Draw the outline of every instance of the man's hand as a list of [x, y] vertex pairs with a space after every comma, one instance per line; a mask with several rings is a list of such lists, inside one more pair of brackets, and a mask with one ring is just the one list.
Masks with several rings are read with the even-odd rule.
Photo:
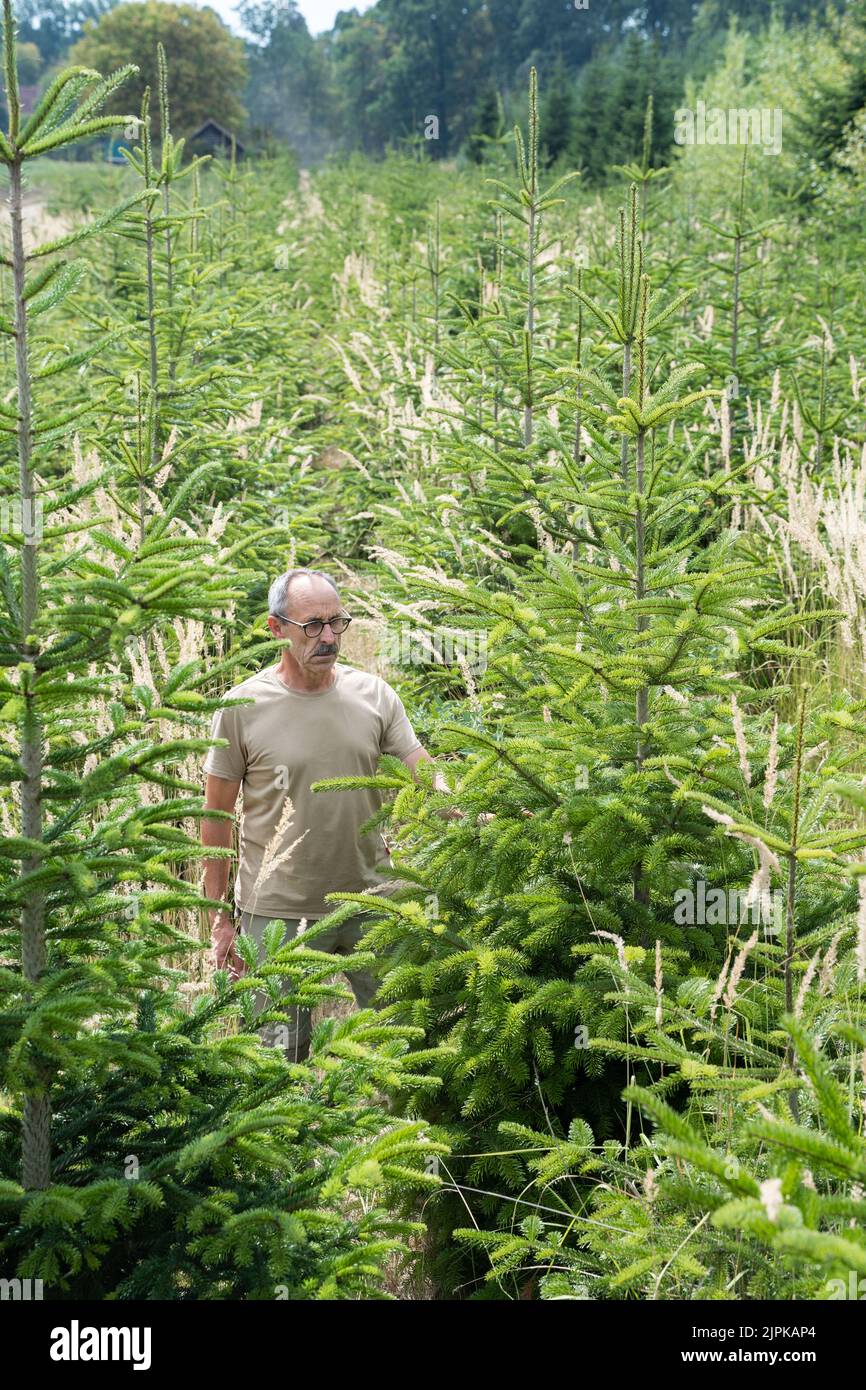
[[[236, 949], [236, 931], [231, 912], [225, 909], [211, 908], [209, 914], [214, 961], [216, 969], [229, 969], [231, 979], [237, 979], [244, 969], [243, 962]], [[240, 781], [223, 778], [210, 773], [206, 775], [205, 802], [207, 809], [227, 813], [233, 813], [241, 785]], [[228, 857], [204, 858], [203, 895], [212, 901], [227, 901]], [[231, 850], [232, 840], [232, 821], [228, 819], [214, 819], [203, 817], [201, 823], [201, 839], [204, 846]]]
[[[402, 760], [412, 773], [413, 779], [418, 782], [414, 771], [420, 761], [431, 762], [435, 761], [424, 748], [420, 745]], [[450, 821], [464, 818], [465, 814], [459, 807], [439, 808], [435, 813], [439, 819]], [[437, 769], [433, 774], [432, 787], [435, 792], [451, 793], [451, 789], [441, 771]]]
[[230, 914], [224, 910], [211, 910], [210, 917], [214, 964], [216, 969], [227, 969], [232, 980], [237, 979], [244, 972], [246, 967], [236, 948], [237, 929]]

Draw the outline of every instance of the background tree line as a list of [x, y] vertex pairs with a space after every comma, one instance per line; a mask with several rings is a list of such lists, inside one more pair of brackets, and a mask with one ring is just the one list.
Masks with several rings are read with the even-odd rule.
[[45, 86], [63, 60], [103, 69], [131, 61], [139, 65], [136, 99], [157, 81], [152, 56], [160, 40], [172, 59], [171, 94], [176, 130], [186, 136], [209, 115], [254, 147], [289, 144], [304, 162], [316, 162], [331, 152], [357, 150], [376, 157], [390, 148], [415, 147], [418, 157], [481, 159], [522, 117], [521, 100], [530, 67], [538, 69], [542, 99], [543, 160], [563, 160], [596, 182], [612, 164], [634, 160], [642, 150], [647, 96], [653, 95], [652, 164], [665, 163], [673, 143], [674, 110], [683, 103], [686, 80], [698, 83], [720, 62], [731, 25], [757, 37], [772, 15], [785, 26], [810, 25], [834, 32], [839, 46], [839, 79], [823, 88], [802, 142], [827, 160], [842, 142], [844, 129], [866, 105], [864, 0], [828, 6], [818, 14], [805, 0], [700, 0], [612, 0], [578, 9], [579, 0], [380, 0], [363, 14], [352, 8], [339, 14], [330, 33], [312, 36], [295, 0], [240, 0], [237, 11], [247, 37], [234, 36], [214, 10], [156, 0], [119, 4], [114, 0], [26, 0], [19, 17], [21, 82]]

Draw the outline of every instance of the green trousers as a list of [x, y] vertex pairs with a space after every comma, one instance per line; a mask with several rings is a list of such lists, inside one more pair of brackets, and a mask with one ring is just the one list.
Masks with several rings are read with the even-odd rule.
[[[302, 1061], [308, 1057], [311, 1034], [311, 1014], [309, 1010], [289, 1006], [284, 1023], [268, 1023], [257, 1031], [266, 1045], [283, 1047], [289, 1060]], [[347, 919], [343, 924], [317, 936], [313, 944], [314, 949], [345, 956], [351, 955], [370, 919], [365, 915]], [[345, 973], [353, 992], [359, 1009], [370, 1007], [379, 983], [369, 971], [346, 969]], [[263, 934], [267, 923], [275, 919], [275, 915], [253, 915], [243, 911], [239, 917], [241, 931], [256, 942], [260, 960], [264, 955]], [[286, 934], [291, 940], [297, 935], [300, 919], [282, 919]], [[269, 1006], [269, 1000], [261, 990], [254, 995], [257, 1012]], [[283, 987], [287, 990], [291, 989], [291, 982], [286, 981]]]

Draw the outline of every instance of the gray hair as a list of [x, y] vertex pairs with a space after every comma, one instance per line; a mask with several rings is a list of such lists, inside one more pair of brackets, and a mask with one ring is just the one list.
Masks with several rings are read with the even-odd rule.
[[290, 598], [290, 588], [293, 581], [300, 577], [317, 578], [323, 579], [333, 588], [339, 600], [339, 591], [334, 580], [322, 571], [298, 568], [286, 572], [274, 580], [269, 589], [268, 596], [268, 610], [270, 614], [275, 616], [285, 610]]

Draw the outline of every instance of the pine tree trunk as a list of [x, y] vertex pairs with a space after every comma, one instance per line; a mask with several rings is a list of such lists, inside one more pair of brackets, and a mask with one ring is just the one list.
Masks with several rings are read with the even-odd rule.
[[[21, 663], [34, 663], [39, 653], [33, 634], [39, 607], [39, 580], [36, 546], [37, 535], [32, 526], [35, 498], [31, 468], [32, 446], [32, 413], [25, 290], [26, 267], [23, 236], [22, 161], [17, 158], [10, 168], [10, 209], [18, 419], [17, 443], [22, 514], [28, 516], [31, 524], [21, 551]], [[34, 694], [35, 671], [25, 666], [20, 675], [24, 707], [20, 732], [22, 834], [30, 840], [42, 841], [42, 802], [43, 732]], [[22, 1183], [26, 1189], [45, 1189], [51, 1182], [51, 1111], [47, 1073], [42, 1074], [42, 1086], [24, 1096], [22, 1132]], [[31, 892], [22, 908], [21, 927], [23, 973], [28, 984], [36, 986], [45, 968], [45, 917], [44, 896], [39, 890]], [[37, 870], [41, 864], [38, 855], [22, 860], [22, 877]]]
[[[786, 895], [786, 945], [784, 963], [785, 1012], [792, 1015], [794, 1007], [792, 964], [795, 946], [795, 902], [797, 871], [797, 849], [799, 841], [799, 828], [802, 770], [803, 738], [806, 707], [805, 693], [801, 698], [800, 704], [794, 774], [794, 802], [791, 826], [791, 851], [788, 857], [788, 869]], [[789, 1093], [789, 1106], [794, 1123], [799, 1123], [799, 1101], [796, 1088]], [[789, 1040], [786, 1051], [785, 1063], [793, 1069], [796, 1065], [796, 1058], [793, 1042]]]
[[[149, 379], [152, 398], [156, 403], [158, 388], [158, 369], [157, 338], [155, 314], [154, 255], [154, 237], [151, 205], [148, 204], [145, 215], [147, 283], [148, 328], [149, 346]], [[150, 440], [150, 457], [149, 462], [152, 470], [156, 467], [158, 440], [158, 408], [154, 413], [154, 422]]]
[[534, 328], [534, 291], [535, 287], [534, 270], [534, 263], [536, 232], [536, 217], [535, 190], [533, 187], [528, 222], [528, 265], [526, 326], [527, 338], [527, 397], [524, 410], [523, 444], [525, 448], [531, 447], [533, 436], [533, 415], [531, 370]]
[[[622, 396], [628, 396], [631, 380], [631, 344], [629, 340], [624, 345], [622, 380]], [[628, 437], [624, 435], [621, 442], [621, 470], [624, 489], [627, 493], [629, 480]]]
[[[579, 380], [576, 391], [576, 408], [573, 459], [575, 464], [579, 466], [581, 459], [581, 430], [582, 420], [581, 407], [583, 391], [581, 382]], [[576, 357], [576, 365], [579, 371], [582, 367], [583, 307], [582, 303], [578, 299], [578, 311]], [[582, 271], [579, 267], [577, 279], [578, 289], [582, 288]], [[573, 555], [576, 559], [576, 542], [573, 546]]]
[[172, 340], [173, 324], [173, 254], [171, 226], [168, 221], [171, 213], [169, 184], [167, 180], [163, 188], [163, 212], [166, 222], [164, 233], [166, 252], [166, 289], [168, 336], [168, 374], [169, 382], [173, 384], [176, 376], [176, 365]]
[[730, 363], [732, 375], [737, 375], [738, 352], [740, 286], [742, 251], [742, 238], [737, 234], [735, 242], [733, 286], [732, 323], [731, 358]]
[[[643, 510], [645, 459], [645, 431], [639, 430], [637, 437], [636, 460], [636, 487], [637, 501], [635, 517], [635, 595], [639, 602], [645, 597], [645, 520]], [[645, 757], [642, 730], [648, 718], [648, 690], [646, 686], [637, 690], [635, 715], [637, 728], [636, 755], [636, 767], [639, 772]], [[638, 863], [635, 867], [633, 882], [635, 903], [648, 909], [650, 901], [649, 885]], [[637, 618], [637, 633], [642, 633], [646, 626], [646, 617], [640, 612]], [[649, 948], [649, 939], [644, 932], [641, 943], [645, 950]]]

